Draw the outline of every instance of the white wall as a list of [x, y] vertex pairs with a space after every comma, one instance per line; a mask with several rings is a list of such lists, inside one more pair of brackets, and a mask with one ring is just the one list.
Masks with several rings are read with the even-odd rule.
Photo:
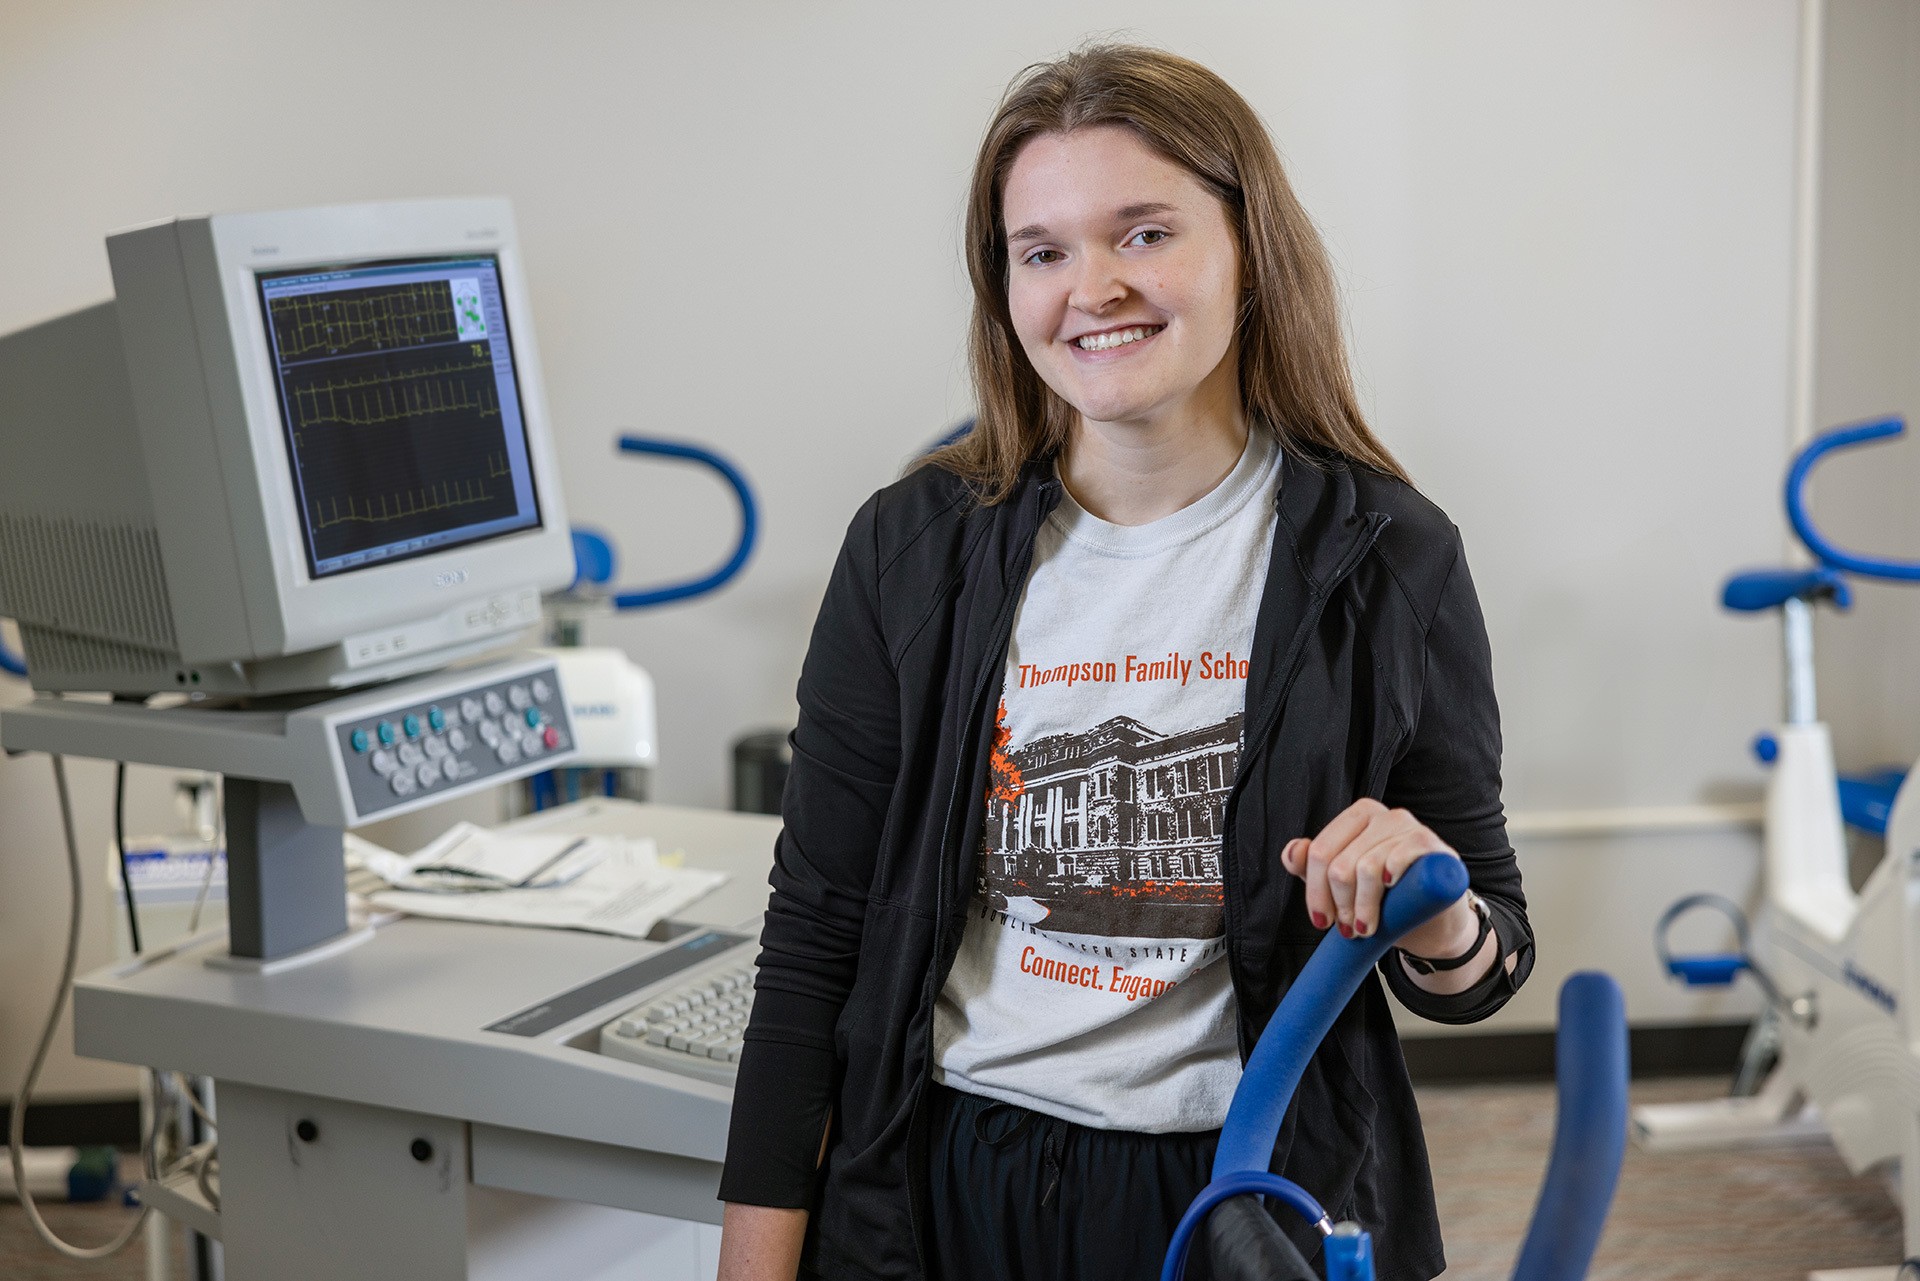
[[[1920, 9], [1904, 0], [1828, 0], [1820, 227], [1816, 416], [1820, 428], [1899, 412], [1909, 419], [1909, 437], [1829, 459], [1816, 474], [1812, 505], [1817, 523], [1844, 547], [1920, 561], [1920, 439], [1920, 264], [1920, 98], [1912, 90], [1920, 70]], [[1856, 580], [1856, 607], [1849, 615], [1824, 612], [1819, 632], [1823, 713], [1834, 723], [1836, 753], [1843, 766], [1912, 762], [1920, 753], [1920, 682], [1911, 677], [1915, 638], [1920, 636], [1920, 592], [1909, 586]]]
[[[660, 681], [664, 800], [724, 804], [727, 744], [745, 728], [790, 721], [798, 661], [841, 529], [858, 502], [969, 404], [961, 346], [967, 302], [957, 247], [960, 200], [979, 130], [1012, 72], [1099, 33], [1136, 36], [1203, 59], [1241, 88], [1270, 122], [1346, 278], [1362, 394], [1383, 435], [1464, 529], [1489, 618], [1508, 729], [1509, 802], [1518, 809], [1697, 803], [1757, 785], [1741, 746], [1776, 705], [1775, 642], [1765, 625], [1721, 618], [1712, 601], [1727, 568], [1778, 552], [1774, 491], [1785, 441], [1795, 28], [1793, 0], [1392, 3], [978, 4], [950, 8], [863, 3], [245, 3], [10, 2], [0, 21], [0, 332], [106, 297], [105, 231], [171, 213], [440, 194], [503, 193], [516, 203], [572, 515], [615, 533], [632, 582], [704, 570], [730, 544], [733, 518], [718, 483], [662, 465], [612, 459], [621, 427], [709, 441], [741, 461], [762, 491], [766, 540], [743, 581], [716, 599], [601, 624], [589, 639], [627, 646]], [[1523, 851], [1551, 966], [1641, 962], [1645, 943], [1576, 927], [1598, 880], [1652, 905], [1700, 884], [1684, 844], [1657, 834]], [[0, 1070], [51, 965], [44, 919], [57, 903], [39, 761], [0, 762], [0, 970]], [[1637, 1017], [1680, 1017], [1697, 1008], [1651, 978], [1630, 988]], [[1538, 1024], [1552, 1004], [1546, 980], [1510, 1018]]]

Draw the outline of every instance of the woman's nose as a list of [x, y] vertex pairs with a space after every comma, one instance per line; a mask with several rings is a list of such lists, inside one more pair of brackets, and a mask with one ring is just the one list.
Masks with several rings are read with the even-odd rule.
[[1098, 315], [1114, 306], [1126, 295], [1127, 289], [1113, 263], [1102, 255], [1089, 255], [1082, 258], [1069, 295], [1069, 304], [1075, 309], [1090, 315]]

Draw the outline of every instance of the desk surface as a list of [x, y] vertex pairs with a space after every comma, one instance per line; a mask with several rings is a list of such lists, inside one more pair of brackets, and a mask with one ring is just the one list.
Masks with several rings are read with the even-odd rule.
[[[484, 1031], [488, 1024], [661, 950], [664, 945], [584, 933], [403, 918], [385, 925], [362, 946], [267, 976], [210, 967], [203, 960], [225, 944], [217, 935], [164, 959], [121, 965], [86, 977], [75, 988], [76, 1049], [83, 1055], [174, 1069], [277, 1089], [710, 1160], [722, 1158], [731, 1093], [728, 1088], [609, 1058], [566, 1043], [627, 1007], [626, 996], [539, 1039]], [[680, 920], [734, 926], [763, 911], [778, 819], [598, 799], [527, 817], [511, 826], [651, 836], [663, 853], [683, 850], [688, 864], [727, 872], [728, 882], [678, 916]]]

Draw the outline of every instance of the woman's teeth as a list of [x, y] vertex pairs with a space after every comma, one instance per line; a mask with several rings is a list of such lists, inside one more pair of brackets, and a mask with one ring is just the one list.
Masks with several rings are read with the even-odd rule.
[[1159, 332], [1165, 326], [1140, 326], [1084, 336], [1075, 340], [1075, 345], [1085, 351], [1098, 351], [1111, 349], [1143, 339]]

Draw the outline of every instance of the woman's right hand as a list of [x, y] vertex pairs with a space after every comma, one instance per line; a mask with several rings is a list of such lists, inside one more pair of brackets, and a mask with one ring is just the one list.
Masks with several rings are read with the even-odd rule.
[[720, 1255], [717, 1281], [796, 1281], [808, 1217], [807, 1210], [728, 1203], [724, 1207]]

